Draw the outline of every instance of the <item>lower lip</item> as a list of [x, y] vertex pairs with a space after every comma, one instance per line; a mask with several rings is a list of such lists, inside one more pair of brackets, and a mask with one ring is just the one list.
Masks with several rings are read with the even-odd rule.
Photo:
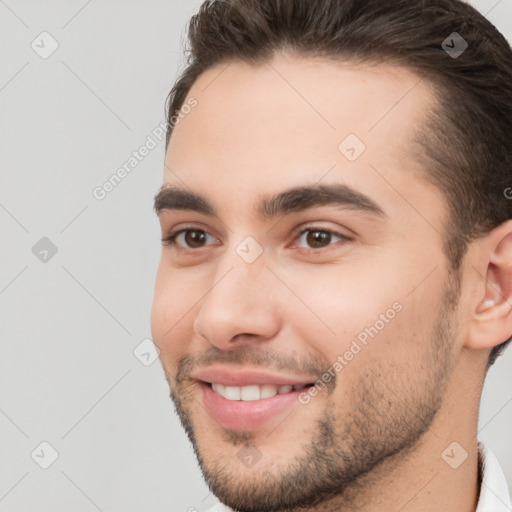
[[285, 410], [298, 402], [298, 396], [303, 390], [294, 391], [282, 394], [278, 394], [272, 397], [253, 401], [231, 400], [226, 399], [217, 393], [207, 383], [201, 383], [202, 395], [203, 402], [206, 409], [210, 416], [223, 428], [242, 431], [252, 431], [262, 427]]

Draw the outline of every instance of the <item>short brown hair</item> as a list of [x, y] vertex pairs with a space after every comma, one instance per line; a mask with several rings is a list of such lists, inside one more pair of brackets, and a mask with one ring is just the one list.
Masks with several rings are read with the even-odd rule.
[[[166, 110], [168, 122], [167, 146], [174, 126], [168, 120], [179, 112], [191, 87], [199, 75], [216, 64], [236, 60], [257, 64], [269, 61], [277, 51], [285, 50], [304, 57], [322, 57], [359, 62], [388, 62], [398, 64], [429, 80], [436, 88], [438, 108], [430, 113], [421, 134], [416, 135], [416, 155], [424, 164], [429, 179], [444, 192], [449, 202], [450, 220], [445, 232], [443, 249], [453, 270], [458, 272], [469, 243], [512, 217], [512, 201], [504, 193], [512, 183], [512, 50], [503, 35], [483, 16], [468, 4], [458, 0], [211, 0], [203, 3], [198, 13], [191, 18], [188, 29], [187, 64], [168, 96]], [[460, 56], [449, 55], [442, 45], [456, 31], [468, 45]], [[512, 339], [511, 337], [491, 350], [488, 369]]]

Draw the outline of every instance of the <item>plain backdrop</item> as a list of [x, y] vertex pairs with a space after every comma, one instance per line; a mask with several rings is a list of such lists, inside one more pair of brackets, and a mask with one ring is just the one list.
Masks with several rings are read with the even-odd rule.
[[[0, 273], [1, 348], [0, 367], [0, 512], [139, 511], [204, 511], [216, 502], [203, 481], [191, 448], [175, 416], [159, 360], [150, 365], [150, 308], [160, 248], [158, 222], [152, 211], [152, 199], [162, 180], [164, 148], [163, 140], [101, 201], [92, 194], [143, 144], [164, 119], [164, 101], [183, 63], [182, 42], [187, 21], [200, 3], [192, 0], [76, 0], [58, 1], [0, 0], [0, 59], [1, 145], [0, 219], [2, 234]], [[512, 488], [512, 348], [488, 374], [480, 416], [479, 437], [496, 452]], [[473, 4], [512, 40], [512, 0], [480, 0]]]

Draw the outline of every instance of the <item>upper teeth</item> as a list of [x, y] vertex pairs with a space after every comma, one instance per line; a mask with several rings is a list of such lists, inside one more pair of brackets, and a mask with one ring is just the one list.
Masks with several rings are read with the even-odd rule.
[[263, 385], [234, 386], [226, 386], [216, 383], [212, 383], [212, 389], [220, 395], [229, 400], [233, 400], [252, 401], [272, 397], [278, 394], [288, 393], [294, 389], [300, 389], [305, 386], [296, 386], [288, 385], [278, 386], [269, 384]]

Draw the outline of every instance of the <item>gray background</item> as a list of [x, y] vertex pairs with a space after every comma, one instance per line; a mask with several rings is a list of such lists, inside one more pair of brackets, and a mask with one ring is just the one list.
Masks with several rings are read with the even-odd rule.
[[[164, 145], [161, 141], [113, 191], [100, 201], [91, 192], [107, 180], [164, 120], [164, 100], [183, 62], [181, 43], [187, 21], [200, 3], [196, 0], [138, 1], [103, 0], [33, 1], [0, 0], [0, 53], [1, 150], [0, 219], [3, 234], [0, 267], [1, 354], [0, 381], [0, 511], [168, 511], [205, 510], [215, 502], [202, 480], [193, 453], [175, 417], [159, 361], [147, 366], [132, 353], [143, 340], [151, 337], [149, 316], [160, 247], [158, 224], [152, 212], [152, 199], [162, 179]], [[485, 385], [478, 436], [495, 451], [512, 486], [512, 348], [493, 367]], [[512, 0], [473, 2], [512, 41]], [[49, 52], [52, 44], [45, 31], [60, 45], [46, 60], [30, 46], [34, 40], [39, 52]], [[51, 461], [51, 450], [40, 442], [49, 442], [60, 455], [47, 470], [39, 466]], [[58, 248], [55, 256], [45, 241], [31, 250], [45, 236]]]

